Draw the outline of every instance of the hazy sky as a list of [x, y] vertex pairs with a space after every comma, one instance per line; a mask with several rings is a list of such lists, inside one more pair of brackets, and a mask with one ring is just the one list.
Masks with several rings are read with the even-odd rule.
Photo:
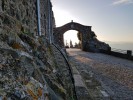
[[71, 21], [72, 19], [75, 23], [76, 22], [80, 23], [84, 25], [92, 26], [92, 32], [93, 30], [96, 34], [98, 39], [104, 41], [116, 41], [133, 42], [133, 0], [51, 0], [51, 1], [53, 5], [53, 9], [55, 17], [56, 22], [56, 26], [61, 26]]

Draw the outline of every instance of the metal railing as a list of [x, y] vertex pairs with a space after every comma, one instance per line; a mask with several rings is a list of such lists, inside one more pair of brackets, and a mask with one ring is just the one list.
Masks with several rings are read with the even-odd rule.
[[100, 52], [101, 53], [103, 53], [111, 55], [117, 57], [126, 59], [131, 60], [133, 61], [133, 55], [132, 50], [124, 50], [113, 48], [109, 49], [111, 50], [105, 50], [101, 49]]
[[111, 51], [118, 52], [118, 53], [127, 54], [127, 50], [118, 49], [114, 48], [111, 48]]
[[71, 66], [69, 63], [69, 62], [66, 57], [62, 50], [55, 44], [53, 43], [51, 44], [60, 52], [63, 57], [64, 58], [69, 70], [69, 73], [71, 77], [73, 84], [74, 88], [74, 92], [76, 99], [77, 100], [79, 100], [77, 98], [76, 91], [75, 84], [72, 71]]

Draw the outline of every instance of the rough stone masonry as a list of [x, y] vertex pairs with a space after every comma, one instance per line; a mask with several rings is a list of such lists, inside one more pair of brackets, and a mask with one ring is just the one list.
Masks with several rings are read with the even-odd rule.
[[[37, 0], [0, 0], [0, 100], [74, 100], [76, 99], [72, 77], [70, 74], [70, 71], [64, 57], [63, 57], [61, 53], [54, 45], [50, 44], [50, 34], [52, 34], [53, 27], [55, 27], [54, 16], [53, 17], [52, 6], [50, 0], [39, 0], [40, 8], [39, 6], [40, 12], [40, 28], [38, 25], [38, 17], [37, 15], [38, 11], [37, 4]], [[41, 36], [38, 35], [38, 31], [39, 27], [41, 30]]]

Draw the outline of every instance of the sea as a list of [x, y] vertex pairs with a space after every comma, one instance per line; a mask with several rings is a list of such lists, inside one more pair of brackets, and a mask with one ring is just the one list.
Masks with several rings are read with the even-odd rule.
[[112, 42], [106, 41], [106, 43], [107, 43], [111, 46], [112, 50], [113, 48], [123, 50], [131, 50], [132, 52], [132, 56], [133, 54], [133, 42]]

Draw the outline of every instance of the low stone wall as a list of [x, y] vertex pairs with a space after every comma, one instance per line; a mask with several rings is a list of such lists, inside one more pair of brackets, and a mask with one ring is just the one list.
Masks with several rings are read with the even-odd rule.
[[127, 49], [127, 54], [125, 54], [118, 52], [114, 51], [110, 51], [102, 50], [101, 48], [100, 53], [103, 53], [107, 54], [117, 57], [126, 59], [131, 60], [133, 61], [133, 58], [132, 53], [128, 53], [129, 51]]

